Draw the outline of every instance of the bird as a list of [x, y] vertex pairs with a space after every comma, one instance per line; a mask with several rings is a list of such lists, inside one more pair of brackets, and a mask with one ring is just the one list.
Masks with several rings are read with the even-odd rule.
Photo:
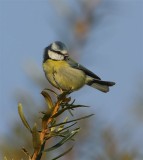
[[98, 76], [91, 71], [75, 61], [71, 58], [70, 58], [68, 50], [66, 46], [63, 42], [57, 41], [56, 41], [52, 43], [47, 47], [45, 48], [43, 56], [43, 69], [45, 73], [45, 75], [50, 84], [61, 91], [63, 94], [63, 92], [67, 92], [72, 93], [70, 92], [76, 91], [80, 89], [85, 85], [91, 86], [92, 87], [96, 89], [105, 93], [109, 91], [109, 87], [115, 85], [115, 82], [108, 81], [104, 81]]

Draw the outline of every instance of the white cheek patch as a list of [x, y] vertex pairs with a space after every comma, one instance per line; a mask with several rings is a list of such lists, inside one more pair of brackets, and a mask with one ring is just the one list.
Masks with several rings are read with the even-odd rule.
[[52, 51], [48, 51], [49, 56], [51, 59], [58, 60], [64, 60], [64, 56], [59, 54]]
[[67, 54], [67, 50], [62, 50], [61, 52], [63, 55]]

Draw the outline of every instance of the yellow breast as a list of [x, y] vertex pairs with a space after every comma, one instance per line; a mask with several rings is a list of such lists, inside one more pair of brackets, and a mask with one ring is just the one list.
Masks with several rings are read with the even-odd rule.
[[43, 64], [43, 68], [45, 72], [45, 74], [49, 82], [57, 88], [68, 91], [71, 90], [77, 90], [83, 86], [85, 84], [86, 76], [84, 72], [80, 70], [72, 68], [66, 61], [60, 61], [48, 60]]

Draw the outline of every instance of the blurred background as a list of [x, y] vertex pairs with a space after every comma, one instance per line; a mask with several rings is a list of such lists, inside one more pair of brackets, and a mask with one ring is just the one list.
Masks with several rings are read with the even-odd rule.
[[[45, 106], [43, 97], [39, 94], [43, 89], [51, 87], [45, 78], [42, 67], [43, 49], [54, 41], [58, 40], [63, 42], [67, 45], [72, 57], [105, 80], [115, 81], [116, 85], [106, 94], [100, 92], [89, 87], [85, 87], [78, 91], [71, 94], [72, 99], [76, 98], [76, 103], [91, 106], [89, 109], [82, 109], [80, 115], [87, 113], [95, 113], [94, 117], [82, 121], [80, 125], [83, 126], [79, 134], [76, 138], [76, 142], [74, 148], [71, 153], [67, 154], [62, 160], [142, 160], [143, 158], [143, 64], [143, 0], [137, 0], [60, 0], [0, 0], [0, 94], [0, 159], [6, 156], [10, 159], [18, 160], [22, 158], [26, 159], [24, 153], [20, 150], [23, 146], [30, 150], [32, 144], [30, 135], [24, 127], [19, 117], [17, 110], [17, 103], [22, 102], [26, 116], [31, 125], [40, 117], [39, 112], [43, 110]], [[49, 157], [53, 157], [61, 151], [50, 153]]]

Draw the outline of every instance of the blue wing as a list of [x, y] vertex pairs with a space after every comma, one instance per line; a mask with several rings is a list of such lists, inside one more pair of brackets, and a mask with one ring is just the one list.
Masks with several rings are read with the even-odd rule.
[[81, 65], [70, 58], [68, 57], [66, 60], [71, 67], [81, 70], [87, 75], [95, 79], [101, 80], [102, 79], [95, 74], [86, 68]]

